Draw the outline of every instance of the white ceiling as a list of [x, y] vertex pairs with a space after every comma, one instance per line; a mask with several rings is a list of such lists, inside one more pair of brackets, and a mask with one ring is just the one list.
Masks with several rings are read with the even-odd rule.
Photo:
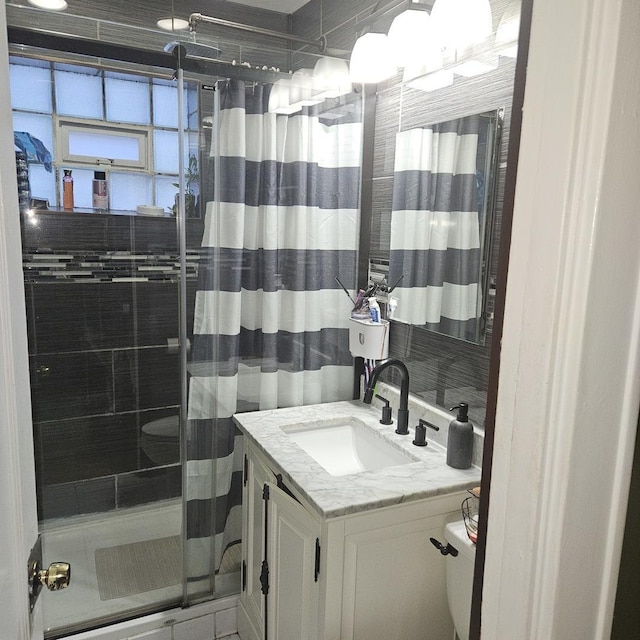
[[276, 11], [287, 14], [292, 13], [307, 3], [310, 0], [232, 0], [233, 2], [250, 6]]

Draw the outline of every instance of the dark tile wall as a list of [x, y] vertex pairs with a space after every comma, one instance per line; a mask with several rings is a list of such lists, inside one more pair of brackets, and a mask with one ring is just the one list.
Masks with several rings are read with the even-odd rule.
[[[37, 478], [41, 518], [63, 517], [81, 513], [105, 511], [181, 495], [181, 477], [178, 439], [151, 444], [142, 434], [143, 424], [179, 414], [179, 355], [166, 341], [178, 337], [178, 263], [175, 219], [58, 212], [38, 212], [38, 225], [23, 225], [24, 264]], [[203, 229], [202, 220], [189, 220], [188, 225], [188, 329], [192, 329], [199, 245]]]
[[[393, 172], [396, 133], [401, 130], [500, 108], [505, 110], [498, 173], [498, 198], [491, 241], [490, 276], [496, 275], [508, 141], [515, 63], [512, 59], [500, 58], [500, 66], [496, 71], [474, 78], [456, 77], [454, 86], [427, 93], [403, 86], [400, 75], [378, 86], [375, 110], [374, 156], [372, 166], [363, 167], [363, 189], [371, 193], [372, 210], [362, 210], [362, 216], [370, 216], [371, 234], [368, 245], [371, 258], [388, 259], [389, 250]], [[447, 409], [460, 401], [469, 402], [471, 419], [481, 426], [484, 422], [491, 336], [490, 317], [484, 345], [476, 345], [407, 325], [392, 323], [390, 334], [390, 355], [402, 358], [410, 369], [411, 392]], [[372, 13], [379, 3], [368, 0], [360, 0], [346, 3], [339, 0], [312, 0], [293, 15], [293, 27], [296, 32], [314, 37], [325, 35], [329, 47], [353, 48], [362, 20]], [[508, 5], [508, 0], [491, 0], [495, 28]], [[295, 60], [300, 66], [313, 66], [311, 56], [298, 55]], [[384, 19], [374, 25], [373, 31], [386, 31], [390, 20]], [[492, 291], [490, 292], [489, 313], [493, 307]]]

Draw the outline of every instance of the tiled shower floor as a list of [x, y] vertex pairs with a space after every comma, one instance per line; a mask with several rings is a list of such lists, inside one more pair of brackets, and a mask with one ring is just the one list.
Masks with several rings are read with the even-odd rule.
[[[90, 517], [69, 518], [46, 524], [43, 533], [43, 559], [45, 567], [56, 561], [70, 562], [71, 566], [71, 582], [69, 588], [55, 592], [42, 591], [41, 595], [46, 632], [69, 628], [69, 632], [81, 629], [83, 623], [121, 614], [123, 618], [135, 610], [158, 608], [180, 603], [183, 587], [179, 584], [126, 597], [107, 600], [100, 599], [96, 574], [95, 550], [103, 548], [181, 534], [182, 507], [179, 501], [169, 501], [150, 507], [138, 508], [120, 512]], [[231, 592], [237, 576], [230, 575], [217, 577], [217, 590]]]

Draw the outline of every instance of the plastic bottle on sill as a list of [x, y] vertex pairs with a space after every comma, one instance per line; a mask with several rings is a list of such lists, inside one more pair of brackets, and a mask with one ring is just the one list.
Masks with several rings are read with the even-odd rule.
[[63, 179], [63, 209], [66, 211], [72, 211], [74, 208], [74, 188], [73, 183], [72, 170], [66, 170], [65, 168]]
[[102, 171], [94, 171], [94, 178], [92, 184], [92, 195], [93, 193], [92, 204], [94, 209], [105, 211], [109, 209], [108, 192], [106, 176], [106, 172]]

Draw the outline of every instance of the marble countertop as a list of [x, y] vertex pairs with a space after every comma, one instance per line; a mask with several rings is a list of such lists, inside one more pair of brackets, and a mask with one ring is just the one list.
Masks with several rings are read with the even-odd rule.
[[[395, 425], [383, 425], [379, 424], [380, 410], [358, 401], [343, 401], [323, 404], [237, 414], [233, 416], [240, 429], [257, 447], [272, 465], [282, 472], [284, 482], [300, 493], [322, 518], [331, 518], [464, 490], [478, 485], [480, 481], [480, 469], [475, 467], [465, 470], [457, 470], [446, 465], [446, 449], [432, 441], [425, 448], [412, 445], [414, 424], [410, 422], [410, 435], [402, 436], [394, 433]], [[350, 417], [360, 420], [379, 436], [404, 451], [416, 460], [407, 464], [342, 476], [333, 476], [296, 444], [281, 427], [309, 422], [343, 419]]]

